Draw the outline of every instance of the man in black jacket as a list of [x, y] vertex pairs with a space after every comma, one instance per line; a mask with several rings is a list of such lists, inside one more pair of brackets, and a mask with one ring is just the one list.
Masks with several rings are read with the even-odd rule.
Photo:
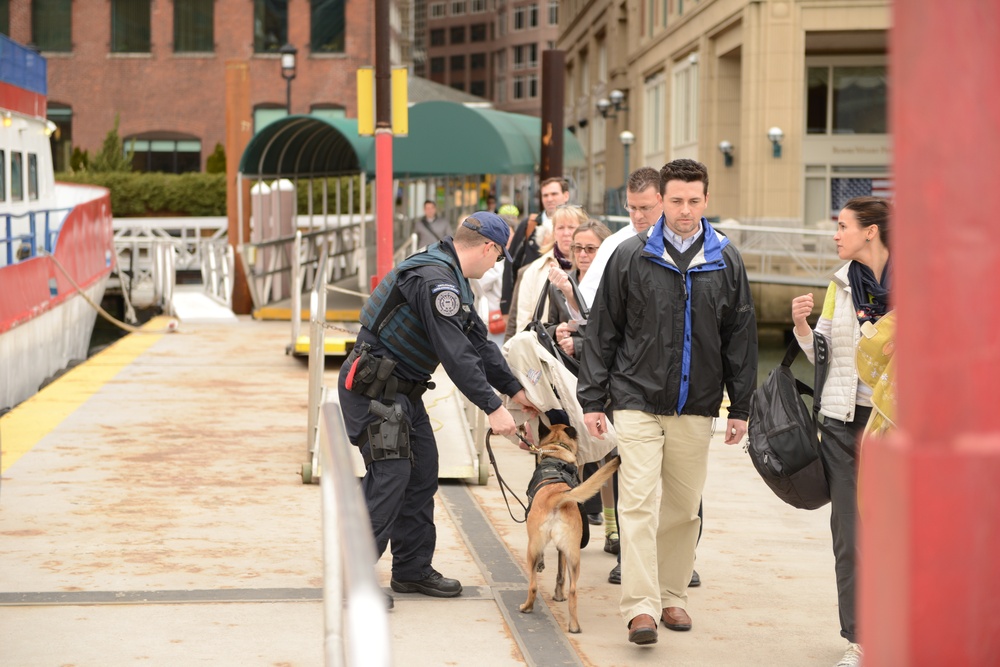
[[726, 236], [714, 230], [703, 215], [708, 203], [708, 174], [703, 164], [683, 158], [666, 164], [659, 173], [664, 214], [652, 228], [622, 243], [611, 257], [594, 300], [586, 333], [577, 393], [589, 432], [599, 438], [607, 431], [606, 409], [612, 408], [622, 462], [619, 472], [619, 525], [622, 559], [621, 611], [629, 626], [629, 641], [646, 645], [657, 641], [657, 617], [671, 630], [689, 630], [692, 622], [685, 609], [700, 522], [698, 510], [707, 472], [708, 447], [726, 388], [730, 397], [725, 443], [737, 444], [745, 433], [750, 397], [756, 385], [757, 334], [753, 301], [742, 258]]

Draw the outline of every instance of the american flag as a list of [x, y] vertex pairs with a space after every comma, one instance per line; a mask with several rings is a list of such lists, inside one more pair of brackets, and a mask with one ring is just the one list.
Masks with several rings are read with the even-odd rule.
[[891, 178], [832, 178], [831, 183], [831, 218], [836, 220], [845, 203], [856, 196], [873, 196], [891, 200], [893, 193]]

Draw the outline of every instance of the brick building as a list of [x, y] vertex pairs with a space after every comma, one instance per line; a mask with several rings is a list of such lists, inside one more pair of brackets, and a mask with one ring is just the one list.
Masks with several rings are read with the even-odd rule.
[[[279, 48], [288, 43], [298, 48], [296, 76], [291, 85], [291, 113], [356, 116], [356, 68], [374, 63], [374, 2], [370, 0], [21, 0], [0, 0], [0, 31], [39, 50], [48, 60], [49, 117], [61, 128], [54, 152], [57, 170], [66, 168], [72, 146], [96, 152], [120, 115], [119, 135], [135, 141], [135, 164], [139, 169], [173, 172], [200, 170], [216, 145], [225, 143], [225, 68], [228, 60], [248, 62], [255, 129], [286, 114], [286, 83], [281, 74]], [[401, 49], [396, 44], [392, 51], [397, 59]], [[399, 11], [392, 12], [395, 23], [399, 23]]]
[[553, 0], [422, 0], [420, 23], [415, 23], [415, 30], [422, 26], [424, 34], [415, 36], [423, 48], [422, 58], [414, 63], [416, 74], [464, 92], [491, 100], [497, 109], [538, 116], [541, 109], [541, 52], [554, 47], [558, 32], [559, 1]]

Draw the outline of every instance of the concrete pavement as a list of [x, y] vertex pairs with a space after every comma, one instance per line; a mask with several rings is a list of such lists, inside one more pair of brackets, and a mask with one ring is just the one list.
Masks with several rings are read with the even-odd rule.
[[[322, 665], [322, 573], [318, 487], [302, 485], [297, 473], [305, 456], [307, 370], [303, 361], [284, 355], [289, 324], [241, 319], [235, 324], [181, 324], [182, 333], [155, 337], [128, 336], [0, 419], [4, 466], [0, 500], [0, 663], [7, 665], [304, 665]], [[677, 634], [661, 628], [659, 644], [644, 649], [629, 644], [617, 607], [618, 587], [606, 582], [615, 558], [603, 552], [603, 529], [597, 526], [583, 555], [580, 594], [581, 635], [566, 634], [565, 603], [552, 604], [555, 552], [541, 578], [541, 602], [530, 616], [515, 611], [525, 594], [525, 528], [510, 519], [494, 478], [485, 486], [445, 482], [437, 499], [438, 549], [434, 566], [464, 583], [464, 595], [448, 601], [398, 593], [390, 621], [395, 662], [400, 665], [642, 665], [834, 665], [847, 645], [839, 636], [827, 509], [805, 513], [782, 505], [758, 479], [742, 447], [726, 447], [718, 436], [712, 446], [705, 504], [706, 524], [696, 563], [705, 584], [689, 593], [694, 630]], [[502, 475], [520, 494], [531, 474], [533, 457], [497, 438], [494, 445]], [[383, 585], [389, 584], [388, 555], [376, 566]], [[334, 386], [338, 364], [329, 364], [325, 383]]]

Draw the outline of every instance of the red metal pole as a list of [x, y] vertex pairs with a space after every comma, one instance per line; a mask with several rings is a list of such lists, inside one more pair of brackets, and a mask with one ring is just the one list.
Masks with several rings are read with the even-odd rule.
[[376, 0], [375, 11], [375, 133], [376, 173], [375, 177], [376, 203], [377, 247], [376, 253], [377, 275], [373, 281], [373, 288], [393, 267], [393, 216], [394, 210], [392, 152], [390, 44], [389, 0]]
[[866, 665], [892, 667], [899, 665], [1000, 665], [1000, 425], [995, 418], [1000, 370], [1000, 301], [995, 294], [1000, 256], [995, 221], [1000, 202], [996, 163], [1000, 149], [1000, 44], [1000, 2], [996, 0], [944, 3], [933, 0], [894, 2], [894, 25], [890, 40], [891, 131], [894, 139], [896, 193], [891, 245], [895, 274], [894, 300], [898, 311], [897, 365], [899, 430], [885, 442], [866, 445], [862, 455], [860, 500], [862, 512], [860, 618]]

